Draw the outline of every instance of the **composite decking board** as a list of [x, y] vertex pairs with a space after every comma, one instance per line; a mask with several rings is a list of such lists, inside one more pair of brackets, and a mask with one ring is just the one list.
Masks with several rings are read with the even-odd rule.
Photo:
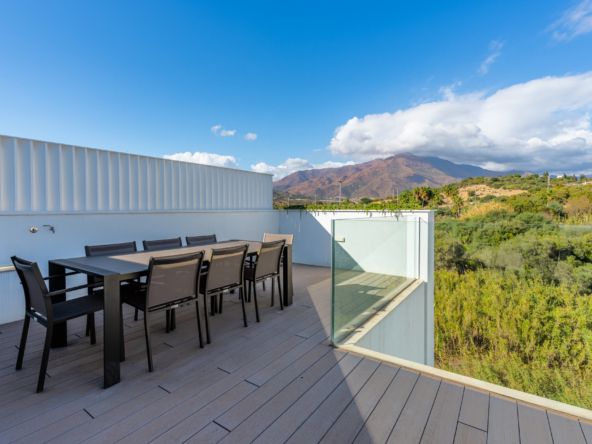
[[[320, 331], [315, 335], [307, 339], [282, 357], [267, 366], [255, 374], [248, 377], [247, 381], [256, 385], [261, 386], [266, 383], [275, 375], [280, 371], [284, 370], [295, 362], [305, 353], [311, 349], [319, 346], [319, 344], [325, 341], [327, 337], [324, 331]], [[322, 347], [322, 349], [327, 350], [327, 347]]]
[[[123, 421], [134, 413], [143, 409], [147, 406], [160, 401], [168, 395], [165, 391], [157, 387], [147, 391], [142, 395], [133, 397], [127, 402], [116, 407], [102, 415], [94, 418], [88, 423], [73, 427], [69, 429], [55, 439], [48, 441], [57, 444], [67, 442], [81, 442], [94, 436], [100, 433], [113, 423]], [[60, 423], [69, 422], [65, 418]]]
[[[131, 418], [133, 425], [128, 418], [124, 423], [115, 424], [110, 427], [109, 439], [117, 437], [129, 442], [137, 441], [141, 442], [159, 434], [171, 424], [175, 424], [238, 384], [244, 381], [244, 375], [240, 374], [234, 375], [225, 373], [218, 369], [212, 369], [215, 373], [213, 378], [209, 377], [210, 374], [202, 374], [186, 387], [172, 393], [161, 402], [139, 412]], [[275, 349], [270, 353], [266, 353], [254, 361], [250, 361], [244, 368], [247, 375], [250, 368], [258, 369], [257, 365], [265, 365], [271, 360], [275, 358], [280, 349]], [[96, 442], [100, 442], [103, 436], [98, 436]]]
[[477, 428], [459, 422], [457, 427], [454, 444], [487, 444], [487, 432]]
[[[241, 367], [233, 374], [227, 374], [215, 369], [224, 375], [216, 381], [205, 381], [203, 375], [187, 378], [185, 386], [175, 391], [161, 403], [139, 413], [134, 419], [135, 427], [129, 427], [129, 420], [122, 426], [116, 424], [112, 428], [116, 429], [119, 438], [125, 436], [124, 441], [129, 440], [130, 442], [146, 440], [150, 437], [161, 433], [162, 428], [167, 427], [170, 422], [178, 421], [191, 414], [197, 407], [214, 399], [229, 389], [243, 381], [245, 377], [259, 370], [286, 352], [285, 342], [263, 354], [254, 354], [253, 359], [245, 359], [245, 365]], [[289, 340], [297, 339], [303, 341], [302, 339], [291, 336]], [[113, 436], [112, 432], [109, 436]]]
[[259, 444], [266, 443], [272, 444], [286, 441], [293, 433], [316, 409], [357, 365], [361, 361], [361, 357], [350, 354], [348, 354], [334, 367], [321, 378], [302, 396], [285, 411], [256, 438], [254, 442]]
[[30, 434], [23, 434], [21, 438], [11, 442], [16, 443], [44, 443], [51, 439], [61, 435], [72, 428], [82, 425], [87, 425], [93, 421], [88, 414], [83, 411], [78, 411], [67, 417], [67, 421], [63, 421], [51, 424], [50, 425]]
[[324, 375], [337, 365], [344, 355], [342, 352], [332, 351], [324, 356], [289, 384], [280, 392], [261, 407], [227, 435], [221, 442], [229, 443], [240, 442], [251, 442], [317, 382]]
[[13, 426], [5, 430], [0, 433], [0, 443], [4, 440], [10, 441], [23, 433], [41, 429], [74, 413], [83, 409], [86, 403], [92, 398], [100, 398], [103, 393], [107, 394], [108, 392], [101, 389], [98, 384], [94, 387], [90, 388], [84, 380], [79, 386], [66, 388], [62, 398], [63, 402], [58, 403], [59, 409], [56, 410], [53, 406], [55, 399], [50, 400], [49, 406], [47, 403], [41, 403], [28, 410], [29, 414], [27, 417], [11, 417]]
[[482, 430], [487, 432], [489, 409], [489, 393], [478, 391], [467, 387], [464, 391], [459, 418], [459, 421], [465, 424]]
[[488, 443], [493, 444], [519, 444], [520, 440], [518, 414], [517, 405], [516, 401], [505, 399], [495, 395], [490, 395], [488, 430]]
[[287, 442], [293, 443], [312, 442], [318, 442], [330, 428], [343, 411], [364, 385], [376, 370], [379, 366], [379, 362], [364, 358], [356, 367], [325, 400], [317, 409], [295, 432]]
[[412, 442], [420, 442], [421, 437], [425, 428], [437, 394], [441, 381], [424, 375], [421, 375], [414, 387], [387, 441], [389, 443]]
[[174, 442], [183, 442], [188, 439], [211, 422], [217, 416], [226, 411], [238, 402], [245, 399], [249, 394], [256, 390], [256, 387], [246, 382], [241, 382], [219, 397], [180, 422], [176, 424], [152, 441], [151, 442], [163, 444]]
[[213, 422], [211, 422], [186, 441], [187, 444], [210, 444], [215, 443], [219, 441], [225, 437], [229, 433], [227, 431]]
[[[345, 442], [351, 442], [350, 430], [360, 428], [355, 442], [385, 442], [410, 399], [420, 374], [404, 368], [399, 369], [388, 385], [383, 383], [376, 369], [356, 393], [347, 392], [341, 407], [319, 421], [316, 416], [324, 414], [323, 406], [331, 399], [336, 402], [334, 393], [366, 358], [334, 349], [327, 345], [331, 319], [329, 270], [315, 267], [294, 266], [295, 303], [283, 311], [268, 305], [270, 286], [260, 299], [261, 323], [254, 322], [253, 303], [247, 306], [249, 328], [243, 328], [241, 303], [234, 297], [225, 298], [224, 314], [210, 318], [213, 344], [198, 349], [194, 305], [177, 309], [177, 329], [167, 335], [164, 331], [164, 312], [151, 327], [155, 365], [154, 373], [147, 372], [142, 315], [139, 322], [133, 321], [133, 310], [124, 306], [124, 319], [127, 360], [121, 366], [122, 382], [106, 390], [102, 389], [103, 317], [100, 312], [96, 314], [97, 346], [91, 346], [84, 335], [85, 318], [69, 321], [69, 346], [51, 350], [45, 393], [34, 394], [45, 329], [31, 322], [23, 370], [16, 372], [14, 366], [23, 322], [0, 326], [0, 330], [0, 411], [0, 441], [69, 443], [74, 442], [112, 442], [124, 438], [130, 442], [188, 438], [187, 442], [246, 442], [268, 443], [285, 442], [305, 424], [318, 421], [322, 430], [309, 436], [331, 440], [336, 435]], [[592, 428], [587, 422], [561, 416], [517, 402], [517, 414], [521, 443], [550, 442], [553, 431], [554, 444], [577, 442], [591, 436]], [[491, 439], [495, 441], [497, 425], [495, 407], [489, 408], [489, 393], [471, 397], [472, 388], [463, 388], [470, 396], [463, 398], [464, 410], [456, 425], [456, 442], [485, 442], [488, 422]], [[449, 383], [442, 380], [423, 432], [424, 443], [433, 435], [439, 435], [439, 442], [449, 442], [451, 422], [459, 401], [445, 395]], [[259, 400], [234, 431], [254, 426], [255, 432], [229, 434], [215, 419], [239, 408], [250, 398]], [[300, 362], [326, 349], [327, 372], [305, 373], [323, 358], [291, 380], [285, 375], [298, 373]], [[479, 417], [485, 417], [484, 430], [463, 423], [479, 424]], [[218, 364], [233, 372], [229, 374], [217, 369]], [[479, 401], [479, 397], [487, 400], [487, 410]], [[300, 382], [300, 376], [307, 374], [305, 382]], [[380, 364], [380, 369], [391, 364]]]
[[442, 381], [439, 389], [421, 440], [421, 444], [440, 444], [453, 443], [462, 401], [463, 389], [462, 385]]
[[327, 432], [321, 441], [328, 444], [333, 443], [337, 443], [352, 442], [355, 438], [368, 417], [397, 373], [398, 368], [390, 366], [385, 364], [381, 364]]
[[292, 365], [280, 372], [245, 399], [238, 403], [224, 414], [216, 418], [216, 422], [228, 430], [232, 430], [245, 420], [260, 407], [276, 395], [286, 386], [299, 376], [320, 359], [329, 353], [328, 347], [320, 345], [304, 355]]
[[389, 386], [362, 428], [359, 432], [354, 442], [359, 444], [384, 443], [388, 438], [419, 377], [418, 373], [401, 368]]
[[557, 414], [551, 412], [547, 412], [549, 420], [551, 431], [554, 443], [587, 444], [581, 427], [579, 422], [565, 416]]
[[592, 424], [584, 421], [580, 421], [580, 425], [582, 429], [583, 433], [588, 444], [592, 444]]
[[517, 403], [520, 434], [520, 440], [521, 444], [552, 444], [553, 440], [551, 436], [549, 421], [545, 410], [519, 403]]

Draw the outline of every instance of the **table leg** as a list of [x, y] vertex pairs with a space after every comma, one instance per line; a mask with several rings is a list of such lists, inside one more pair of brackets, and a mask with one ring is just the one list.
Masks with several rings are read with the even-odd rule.
[[104, 291], [104, 387], [107, 388], [120, 382], [120, 337], [121, 308], [120, 295], [120, 282], [117, 276], [105, 276], [103, 281]]
[[[54, 291], [61, 290], [66, 288], [66, 279], [64, 275], [65, 273], [65, 267], [49, 262], [48, 267], [49, 276], [58, 276], [49, 279], [49, 291]], [[62, 322], [64, 323], [55, 324], [51, 343], [51, 347], [63, 347], [67, 346], [67, 322]], [[57, 295], [52, 298], [53, 303], [62, 302], [66, 300], [66, 293]]]
[[282, 274], [283, 280], [282, 291], [282, 295], [284, 299], [284, 306], [290, 306], [293, 302], [293, 293], [292, 270], [292, 245], [285, 245], [283, 253], [283, 270]]

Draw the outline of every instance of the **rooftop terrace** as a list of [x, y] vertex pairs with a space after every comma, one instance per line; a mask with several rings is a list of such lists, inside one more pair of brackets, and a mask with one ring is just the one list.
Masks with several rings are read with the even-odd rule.
[[34, 394], [44, 329], [34, 324], [31, 329], [24, 367], [19, 373], [14, 370], [21, 322], [0, 325], [0, 442], [155, 442], [310, 443], [315, 442], [478, 443], [482, 442], [561, 443], [592, 443], [592, 424], [414, 371], [336, 349], [329, 345], [331, 284], [329, 268], [294, 266], [294, 304], [283, 311], [268, 306], [269, 293], [261, 293], [262, 323], [255, 323], [253, 306], [248, 306], [249, 328], [242, 327], [240, 304], [231, 298], [227, 301], [222, 315], [211, 318], [212, 344], [199, 350], [193, 308], [179, 309], [176, 331], [165, 334], [164, 319], [153, 327], [154, 373], [147, 372], [142, 322], [134, 322], [131, 311], [127, 311], [125, 320], [127, 360], [122, 365], [122, 382], [108, 389], [102, 389], [102, 316], [97, 316], [97, 345], [89, 347], [82, 320], [70, 322], [68, 348], [52, 350], [45, 389], [41, 394]]

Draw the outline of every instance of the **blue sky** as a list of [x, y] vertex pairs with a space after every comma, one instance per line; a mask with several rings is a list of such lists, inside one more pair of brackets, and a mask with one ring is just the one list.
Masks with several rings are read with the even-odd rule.
[[158, 2], [0, 1], [1, 32], [0, 49], [0, 133], [158, 156], [190, 152], [195, 160], [272, 172], [281, 176], [295, 169], [351, 161], [357, 162], [405, 151], [500, 169], [518, 168], [592, 171], [592, 0], [469, 2], [465, 1], [311, 2]]

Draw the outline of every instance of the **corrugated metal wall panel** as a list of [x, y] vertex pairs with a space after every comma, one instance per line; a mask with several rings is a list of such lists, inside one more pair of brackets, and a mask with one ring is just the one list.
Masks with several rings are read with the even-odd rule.
[[251, 210], [272, 208], [272, 176], [243, 171], [222, 168], [54, 143], [4, 136], [0, 136], [0, 214], [25, 213], [53, 213], [217, 210]]

